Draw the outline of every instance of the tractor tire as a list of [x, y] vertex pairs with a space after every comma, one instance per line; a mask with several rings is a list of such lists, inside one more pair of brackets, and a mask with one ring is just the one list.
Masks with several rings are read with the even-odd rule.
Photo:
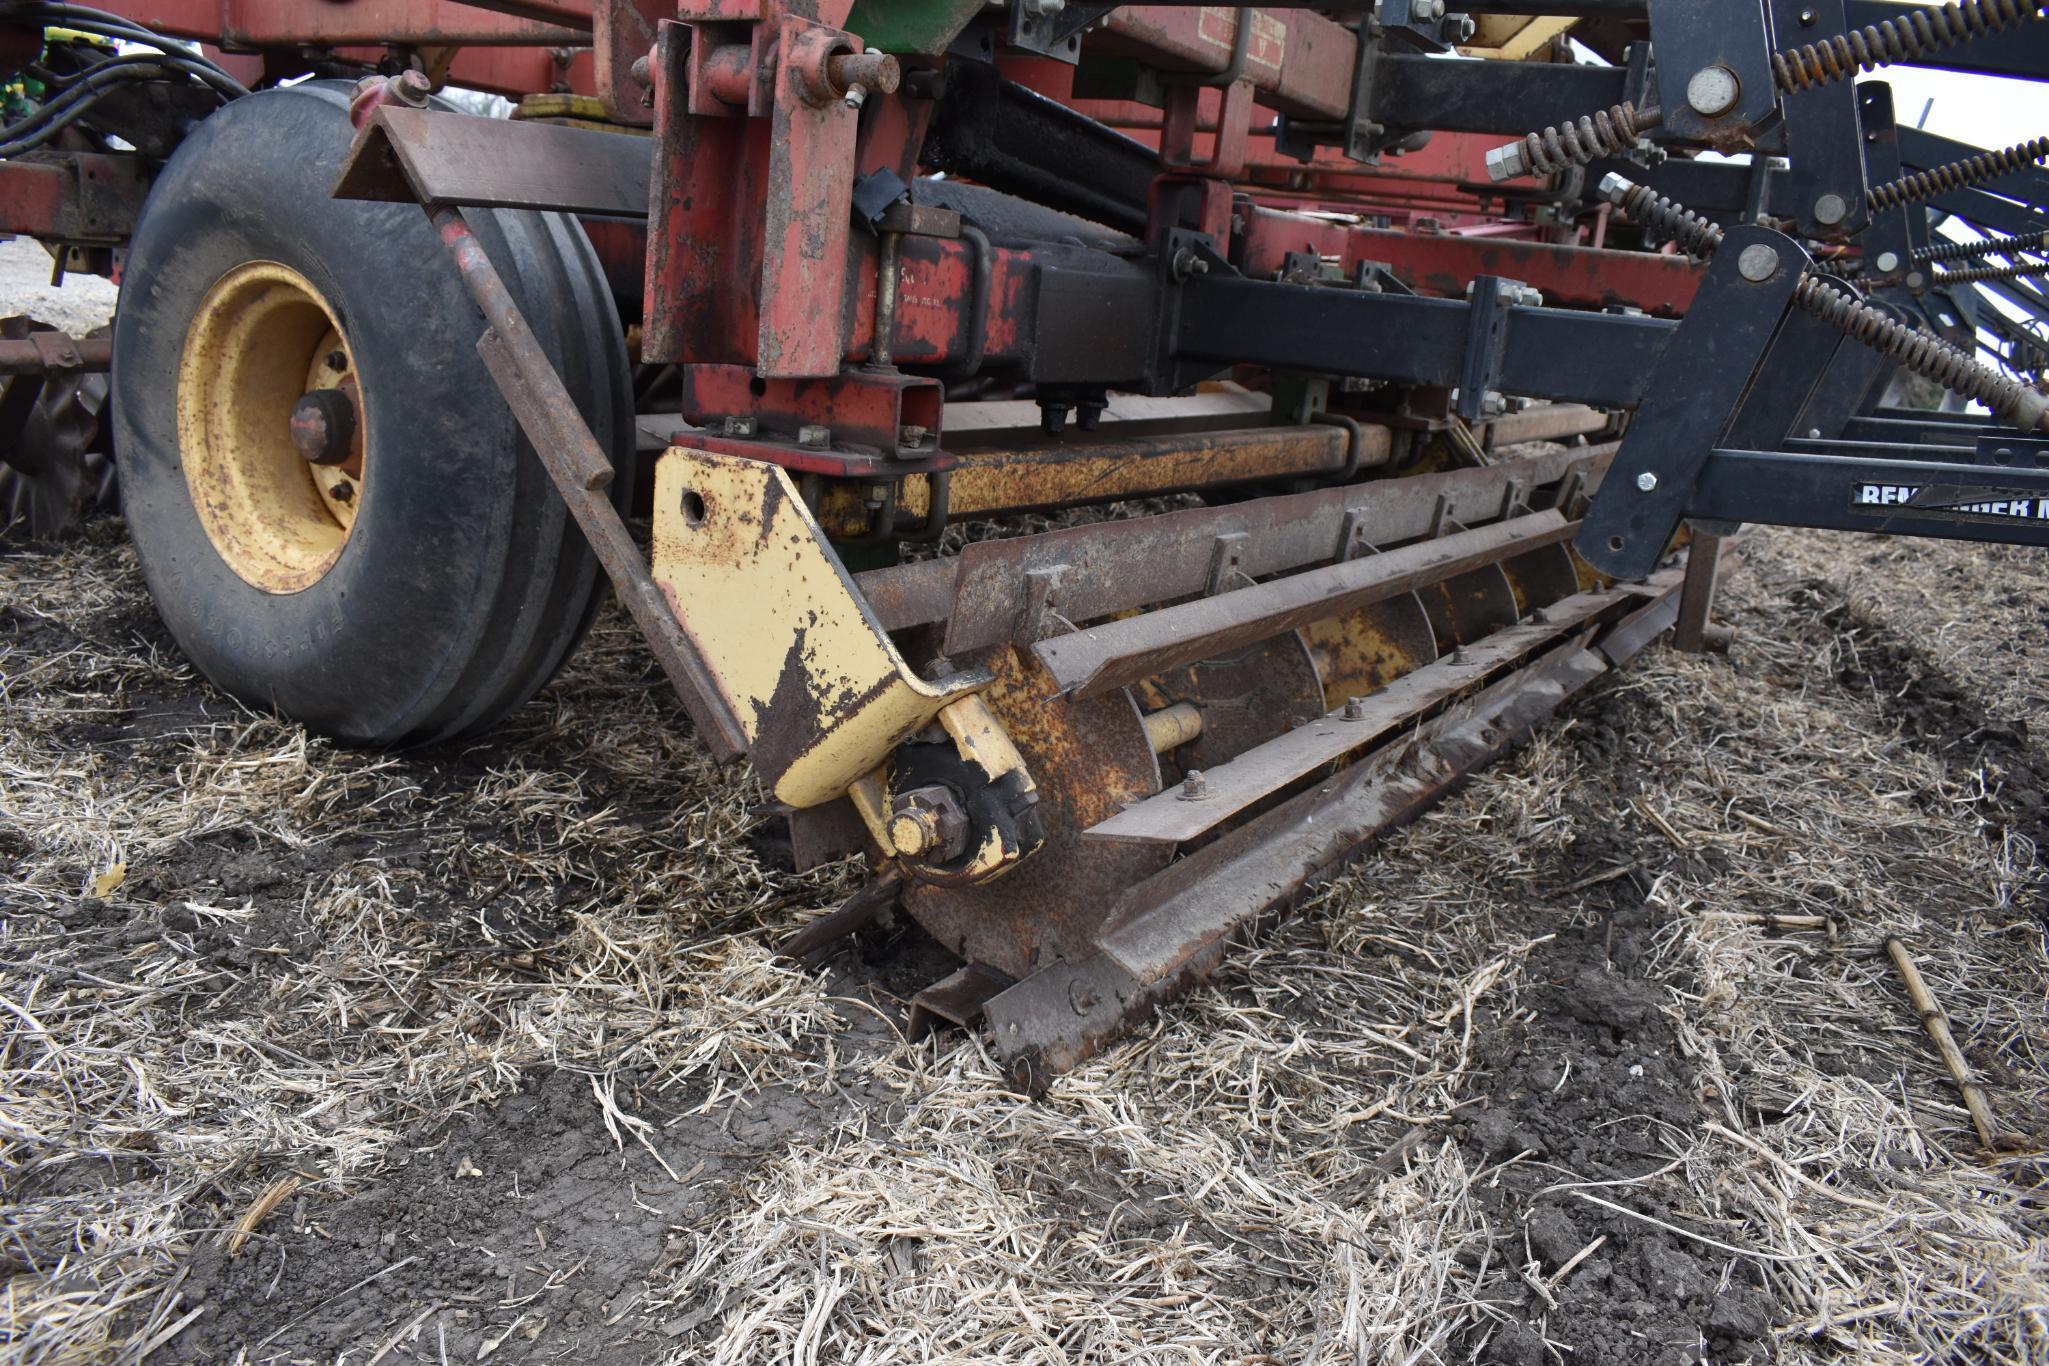
[[[317, 81], [243, 97], [205, 120], [174, 154], [151, 191], [129, 251], [114, 331], [111, 391], [124, 509], [144, 576], [165, 625], [192, 662], [224, 692], [354, 746], [412, 746], [473, 734], [529, 699], [557, 672], [587, 627], [606, 586], [597, 562], [474, 349], [483, 320], [426, 216], [417, 206], [330, 199], [351, 136], [345, 84]], [[468, 218], [616, 471], [613, 496], [623, 504], [633, 490], [634, 428], [624, 336], [599, 263], [579, 223], [562, 213], [470, 210]], [[310, 455], [293, 415], [312, 391], [342, 408]]]

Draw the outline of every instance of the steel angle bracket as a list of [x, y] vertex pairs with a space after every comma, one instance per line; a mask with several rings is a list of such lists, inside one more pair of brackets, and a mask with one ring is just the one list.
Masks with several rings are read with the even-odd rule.
[[1780, 232], [1741, 224], [1730, 229], [1714, 257], [1699, 294], [1655, 366], [1643, 401], [1577, 535], [1574, 548], [1595, 569], [1619, 579], [1647, 576], [1665, 554], [1710, 455], [1752, 393], [1789, 310], [1795, 289], [1811, 261], [1800, 245]]
[[744, 733], [751, 762], [779, 800], [803, 809], [837, 798], [883, 767], [897, 746], [994, 681], [986, 670], [967, 671], [930, 684], [913, 674], [858, 591], [784, 470], [765, 462], [676, 445], [658, 460], [653, 525], [653, 576]]
[[332, 193], [334, 198], [442, 206], [520, 208], [631, 218], [647, 217], [652, 161], [651, 142], [631, 135], [388, 104], [374, 109], [351, 145]]

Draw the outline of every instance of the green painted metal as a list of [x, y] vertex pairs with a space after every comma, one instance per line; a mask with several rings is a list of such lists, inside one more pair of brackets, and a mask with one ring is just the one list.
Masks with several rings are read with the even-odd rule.
[[856, 0], [844, 28], [860, 38], [867, 47], [891, 53], [936, 56], [942, 54], [962, 28], [984, 9], [983, 0]]

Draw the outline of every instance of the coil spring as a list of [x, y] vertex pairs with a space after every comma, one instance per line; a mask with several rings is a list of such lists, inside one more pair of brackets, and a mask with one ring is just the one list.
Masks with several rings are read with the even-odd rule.
[[1724, 231], [1721, 227], [1670, 199], [1656, 194], [1643, 185], [1632, 185], [1617, 202], [1623, 213], [1643, 226], [1675, 242], [1690, 255], [1704, 259], [1713, 255], [1723, 239]]
[[2049, 407], [2049, 401], [2020, 382], [1983, 366], [1972, 356], [1938, 338], [1902, 324], [1813, 274], [1804, 274], [1792, 295], [1797, 306], [1916, 374], [1981, 403], [1993, 411], [2012, 419], [2025, 431], [2041, 423]]
[[1897, 16], [1803, 46], [1772, 53], [1775, 82], [1781, 90], [1790, 92], [1831, 83], [1886, 64], [1904, 61], [1984, 35], [2001, 31], [2038, 17], [2048, 5], [2020, 0], [1963, 0], [1957, 5], [1936, 4], [1910, 10]]
[[2049, 229], [2041, 232], [1972, 242], [1944, 242], [1913, 251], [1912, 258], [1916, 264], [1983, 258], [1994, 255], [2013, 256], [2020, 252], [2049, 248]]
[[2024, 277], [2049, 275], [2049, 263], [2025, 259], [2003, 266], [1976, 266], [1935, 273], [1932, 283], [1938, 285], [2006, 280]]
[[2016, 145], [1933, 167], [1871, 188], [1867, 193], [1867, 203], [1873, 213], [1898, 205], [1917, 202], [2010, 173], [2049, 156], [2049, 136], [2041, 136]]
[[1633, 104], [1625, 102], [1561, 125], [1555, 125], [1525, 135], [1519, 143], [1526, 174], [1548, 175], [1572, 166], [1586, 166], [1600, 157], [1618, 155], [1634, 146], [1641, 129], [1655, 124], [1641, 116]]
[[[1876, 349], [1906, 369], [1982, 403], [2026, 430], [2049, 425], [2049, 398], [1978, 363], [1974, 357], [1933, 336], [1898, 323], [1878, 309], [1860, 301], [1820, 272], [1806, 271], [1797, 282], [1793, 298], [1797, 306], [1862, 343]], [[1603, 180], [1602, 193], [1630, 218], [1671, 238], [1696, 257], [1711, 257], [1725, 239], [1724, 229], [1645, 187], [1612, 177]]]

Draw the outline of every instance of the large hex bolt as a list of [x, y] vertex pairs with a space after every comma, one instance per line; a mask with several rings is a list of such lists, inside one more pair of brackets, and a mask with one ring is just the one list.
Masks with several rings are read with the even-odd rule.
[[433, 82], [422, 72], [410, 69], [390, 77], [366, 77], [356, 85], [352, 92], [348, 111], [351, 124], [359, 130], [367, 124], [377, 108], [389, 105], [418, 109], [426, 107], [433, 92]]
[[357, 427], [355, 406], [341, 389], [322, 389], [306, 393], [295, 403], [289, 418], [289, 435], [294, 446], [305, 459], [315, 465], [330, 466], [345, 463], [352, 455]]
[[895, 796], [886, 828], [891, 843], [899, 857], [937, 863], [946, 863], [958, 858], [965, 850], [968, 821], [951, 789], [938, 785], [928, 785], [903, 791]]

